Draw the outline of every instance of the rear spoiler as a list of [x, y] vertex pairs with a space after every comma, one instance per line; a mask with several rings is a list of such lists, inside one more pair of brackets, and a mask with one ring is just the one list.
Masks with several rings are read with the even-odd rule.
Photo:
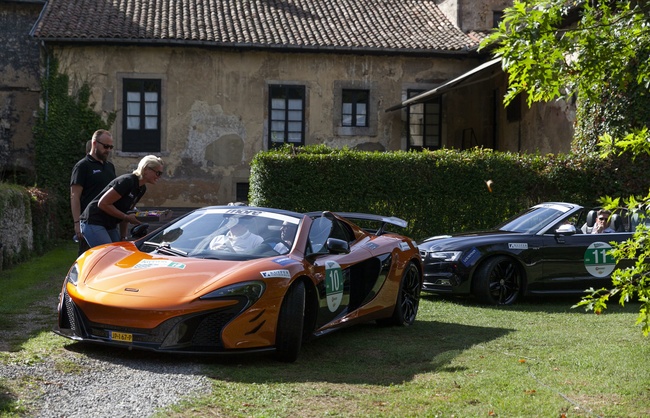
[[404, 228], [408, 227], [408, 222], [400, 218], [394, 217], [387, 217], [379, 215], [362, 213], [340, 212], [332, 212], [327, 211], [323, 212], [312, 212], [305, 214], [313, 218], [321, 216], [328, 213], [332, 213], [340, 217], [354, 221], [355, 220], [365, 220], [381, 222], [380, 228], [376, 231], [376, 235], [382, 235], [387, 225], [388, 224]]

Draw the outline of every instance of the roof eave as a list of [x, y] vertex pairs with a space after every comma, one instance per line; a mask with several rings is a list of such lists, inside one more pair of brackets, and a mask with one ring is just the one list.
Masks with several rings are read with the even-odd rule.
[[348, 53], [381, 54], [404, 55], [460, 56], [477, 52], [478, 46], [468, 46], [454, 50], [444, 49], [417, 49], [395, 48], [367, 47], [321, 46], [316, 45], [310, 46], [282, 44], [237, 43], [190, 40], [163, 39], [155, 40], [150, 39], [96, 38], [43, 37], [32, 35], [37, 39], [45, 43], [74, 44], [96, 44], [168, 46], [188, 46], [237, 49], [278, 50], [297, 52], [325, 52]]

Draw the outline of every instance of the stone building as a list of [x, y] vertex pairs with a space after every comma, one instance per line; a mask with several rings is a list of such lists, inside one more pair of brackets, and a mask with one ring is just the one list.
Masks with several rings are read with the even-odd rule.
[[144, 206], [191, 207], [246, 199], [251, 158], [258, 152], [285, 143], [300, 145], [320, 144], [369, 150], [392, 150], [483, 147], [520, 152], [559, 152], [568, 150], [572, 131], [570, 111], [556, 104], [527, 108], [518, 103], [505, 110], [500, 102], [508, 82], [498, 63], [490, 62], [491, 56], [476, 51], [480, 40], [499, 18], [508, 1], [430, 0], [222, 0], [143, 2], [121, 0], [49, 0], [32, 28], [33, 38], [60, 61], [60, 69], [78, 83], [88, 82], [99, 113], [118, 112], [112, 131], [117, 144], [112, 157], [119, 174], [132, 170], [142, 156], [151, 153], [162, 156], [166, 163], [164, 180], [145, 195]]
[[40, 92], [40, 53], [37, 41], [30, 36], [30, 31], [45, 4], [45, 0], [0, 0], [0, 181], [7, 175], [23, 181], [33, 171], [32, 128], [39, 108]]

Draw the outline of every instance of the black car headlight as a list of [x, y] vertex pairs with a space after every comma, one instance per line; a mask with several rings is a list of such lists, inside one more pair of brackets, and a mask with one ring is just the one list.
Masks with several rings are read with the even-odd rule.
[[455, 262], [459, 260], [462, 253], [462, 251], [437, 251], [428, 253], [428, 258], [436, 261], [440, 261]]
[[78, 265], [76, 262], [71, 268], [68, 273], [66, 277], [66, 281], [72, 284], [72, 285], [77, 286], [79, 273], [78, 270]]
[[226, 298], [232, 298], [239, 299], [243, 297], [249, 301], [248, 306], [254, 304], [263, 294], [266, 286], [264, 282], [260, 281], [251, 281], [249, 282], [239, 283], [218, 289], [200, 297], [201, 300], [219, 299]]

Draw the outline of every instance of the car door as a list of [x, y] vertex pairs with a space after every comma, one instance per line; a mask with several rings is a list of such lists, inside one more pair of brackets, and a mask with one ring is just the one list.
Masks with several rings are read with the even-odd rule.
[[[313, 266], [313, 273], [317, 280], [318, 302], [317, 329], [349, 313], [351, 282], [351, 271], [354, 265], [361, 262], [369, 257], [370, 252], [358, 245], [350, 245], [354, 237], [342, 235], [340, 232], [345, 226], [337, 220], [323, 216], [314, 220], [310, 228], [308, 248], [306, 253]], [[349, 252], [337, 251], [333, 252], [328, 249], [328, 239], [334, 236], [348, 243]]]
[[630, 237], [632, 233], [624, 232], [601, 234], [589, 234], [577, 233], [572, 235], [558, 234], [553, 232], [543, 235], [542, 278], [528, 285], [530, 291], [550, 292], [555, 291], [583, 293], [585, 289], [592, 287], [597, 288], [607, 287], [611, 285], [610, 275], [616, 266], [613, 257], [607, 252], [612, 248], [610, 241], [620, 242]]

